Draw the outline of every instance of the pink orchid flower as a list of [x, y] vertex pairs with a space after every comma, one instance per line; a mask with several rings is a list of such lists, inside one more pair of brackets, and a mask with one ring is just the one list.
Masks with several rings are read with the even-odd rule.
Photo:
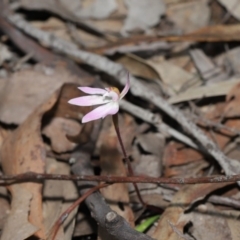
[[116, 114], [119, 110], [119, 102], [126, 94], [129, 91], [130, 85], [129, 77], [124, 88], [120, 94], [119, 90], [117, 88], [113, 87], [103, 89], [99, 88], [83, 87], [79, 87], [80, 90], [85, 93], [90, 94], [90, 96], [85, 96], [72, 99], [67, 103], [69, 103], [74, 105], [83, 106], [91, 106], [105, 104], [103, 105], [98, 107], [93, 110], [85, 115], [82, 119], [82, 123], [84, 123], [102, 118], [104, 118], [108, 115], [112, 115]]

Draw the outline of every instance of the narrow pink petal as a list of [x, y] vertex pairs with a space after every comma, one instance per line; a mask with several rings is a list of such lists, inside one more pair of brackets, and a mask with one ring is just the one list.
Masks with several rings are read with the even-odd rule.
[[104, 89], [99, 88], [85, 87], [80, 87], [77, 89], [79, 89], [83, 92], [89, 94], [100, 94], [102, 95], [106, 93], [107, 91]]
[[119, 109], [119, 104], [116, 102], [111, 102], [107, 104], [96, 108], [92, 111], [85, 115], [82, 119], [82, 123], [84, 123], [95, 120], [106, 117], [108, 115], [113, 115], [117, 113]]
[[109, 101], [109, 99], [105, 99], [101, 96], [82, 96], [84, 97], [80, 97], [69, 100], [68, 103], [75, 105], [82, 106], [90, 106], [104, 104], [110, 102], [111, 98]]
[[129, 90], [130, 86], [130, 82], [129, 73], [128, 74], [127, 83], [126, 84], [120, 95], [120, 99], [121, 99], [126, 95]]

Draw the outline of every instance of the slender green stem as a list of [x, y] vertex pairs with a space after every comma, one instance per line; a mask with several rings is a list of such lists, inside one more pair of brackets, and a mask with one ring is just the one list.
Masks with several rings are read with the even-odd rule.
[[[118, 114], [114, 114], [116, 115], [113, 115], [113, 121], [116, 133], [122, 150], [124, 157], [125, 161], [126, 160], [128, 168], [128, 175], [130, 176], [134, 176], [134, 173], [131, 164], [130, 160], [127, 154], [124, 146], [123, 143], [119, 129], [118, 118]], [[135, 190], [140, 201], [143, 206], [146, 207], [147, 205], [143, 200], [142, 198], [139, 190], [136, 183], [133, 183]]]

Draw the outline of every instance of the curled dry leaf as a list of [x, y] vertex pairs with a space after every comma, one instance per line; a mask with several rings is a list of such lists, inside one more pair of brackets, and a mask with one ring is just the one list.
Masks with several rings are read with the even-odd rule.
[[12, 199], [11, 206], [11, 210], [5, 222], [4, 227], [2, 231], [1, 239], [8, 240], [24, 240], [28, 238], [32, 235], [39, 230], [38, 226], [31, 224], [28, 220], [28, 214], [30, 210], [31, 201], [33, 196], [31, 192], [24, 188], [20, 187], [17, 185], [12, 185], [11, 187]]
[[[18, 128], [7, 136], [1, 147], [0, 155], [4, 174], [11, 175], [19, 174], [31, 171], [38, 173], [44, 173], [45, 169], [45, 149], [41, 134], [41, 122], [43, 114], [47, 111], [52, 108], [56, 101], [58, 95], [54, 94], [51, 98], [34, 111]], [[19, 202], [17, 209], [12, 207], [11, 212], [18, 212], [18, 209], [26, 209], [26, 205], [30, 205], [29, 212], [25, 213], [25, 218], [20, 221], [30, 222], [38, 232], [35, 234], [41, 238], [45, 238], [45, 233], [43, 224], [42, 205], [42, 183], [33, 182], [19, 183], [8, 187], [14, 199], [12, 203]], [[4, 229], [6, 235], [17, 228], [12, 222], [12, 228]], [[25, 202], [21, 200], [24, 196], [28, 191], [31, 197]], [[18, 239], [24, 239], [26, 238], [18, 236]]]
[[116, 61], [124, 66], [128, 71], [137, 76], [138, 76], [149, 79], [160, 79], [160, 77], [158, 73], [147, 61], [142, 58], [130, 53], [128, 53], [118, 58]]

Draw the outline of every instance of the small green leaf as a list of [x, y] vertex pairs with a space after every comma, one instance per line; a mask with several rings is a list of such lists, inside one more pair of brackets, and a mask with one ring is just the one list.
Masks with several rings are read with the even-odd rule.
[[155, 222], [159, 219], [160, 215], [156, 215], [151, 217], [150, 217], [143, 221], [142, 223], [135, 227], [136, 230], [140, 232], [144, 232]]

